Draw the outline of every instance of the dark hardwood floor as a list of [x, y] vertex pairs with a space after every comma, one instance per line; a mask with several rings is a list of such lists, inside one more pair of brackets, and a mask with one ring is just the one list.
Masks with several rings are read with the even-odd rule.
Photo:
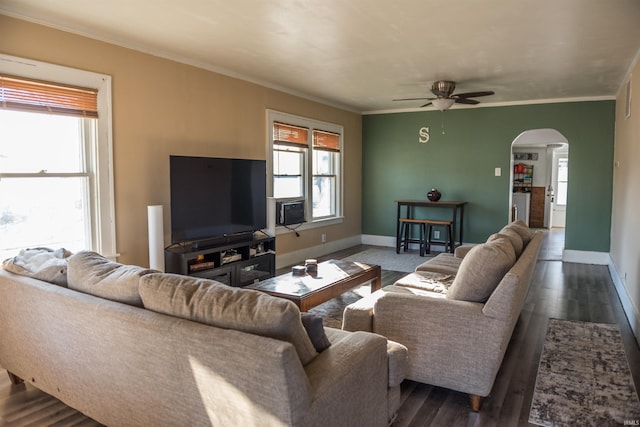
[[[475, 413], [470, 410], [466, 394], [405, 380], [402, 386], [402, 406], [393, 426], [528, 426], [528, 416], [534, 389], [538, 364], [549, 318], [619, 324], [636, 388], [640, 390], [640, 350], [623, 311], [606, 266], [564, 263], [559, 260], [558, 244], [562, 244], [561, 232], [546, 233], [541, 253], [530, 290], [491, 394], [485, 401], [481, 412]], [[0, 426], [95, 426], [100, 425], [30, 385], [12, 386], [6, 374], [0, 375]], [[358, 246], [320, 258], [342, 258], [364, 250], [368, 246]], [[406, 273], [383, 271], [383, 286], [393, 283]]]

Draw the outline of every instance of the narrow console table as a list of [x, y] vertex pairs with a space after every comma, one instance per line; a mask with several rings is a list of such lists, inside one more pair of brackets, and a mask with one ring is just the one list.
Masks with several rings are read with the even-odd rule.
[[[463, 238], [464, 206], [468, 202], [462, 201], [440, 201], [434, 202], [427, 200], [411, 200], [404, 199], [395, 201], [397, 205], [397, 216], [396, 223], [397, 227], [396, 234], [396, 239], [400, 239], [400, 218], [419, 219], [426, 219], [426, 217], [420, 218], [416, 213], [416, 208], [445, 208], [451, 210], [452, 230], [452, 240], [455, 247], [456, 235], [458, 238], [458, 244], [462, 246]], [[454, 249], [452, 246], [451, 250], [453, 253]], [[404, 216], [403, 214], [404, 207]]]

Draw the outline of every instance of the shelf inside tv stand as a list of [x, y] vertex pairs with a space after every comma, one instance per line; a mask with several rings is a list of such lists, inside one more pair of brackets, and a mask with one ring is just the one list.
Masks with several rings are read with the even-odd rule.
[[275, 276], [275, 237], [255, 235], [252, 238], [238, 241], [233, 239], [221, 239], [216, 243], [208, 244], [204, 247], [190, 244], [169, 246], [165, 250], [165, 268], [167, 272], [211, 279], [233, 286], [244, 286]]

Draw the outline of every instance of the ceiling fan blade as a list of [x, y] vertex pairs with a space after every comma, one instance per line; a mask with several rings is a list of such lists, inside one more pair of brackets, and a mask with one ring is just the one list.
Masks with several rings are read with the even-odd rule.
[[479, 91], [477, 92], [472, 92], [457, 94], [453, 95], [453, 97], [464, 98], [472, 98], [484, 96], [494, 95], [495, 93], [492, 91]]
[[419, 98], [408, 98], [394, 99], [391, 101], [404, 101], [421, 100], [430, 100], [434, 98], [421, 97]]
[[432, 102], [429, 102], [425, 104], [420, 106], [419, 108], [422, 108], [428, 106], [432, 104]]
[[454, 98], [456, 103], [466, 104], [473, 105], [479, 104], [480, 102], [476, 100], [467, 98]]

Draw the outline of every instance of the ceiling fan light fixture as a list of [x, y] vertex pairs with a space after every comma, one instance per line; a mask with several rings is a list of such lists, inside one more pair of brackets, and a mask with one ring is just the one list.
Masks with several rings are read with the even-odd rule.
[[432, 99], [432, 103], [435, 108], [441, 111], [443, 111], [447, 110], [455, 103], [455, 99], [449, 98], [437, 98], [433, 100]]

